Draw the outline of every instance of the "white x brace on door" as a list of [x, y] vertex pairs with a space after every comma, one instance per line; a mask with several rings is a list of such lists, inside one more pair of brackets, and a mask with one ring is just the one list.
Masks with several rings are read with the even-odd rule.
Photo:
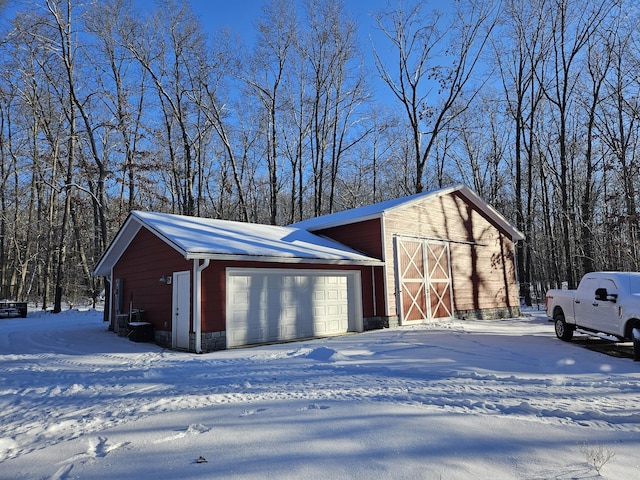
[[453, 309], [449, 247], [449, 243], [417, 238], [402, 237], [396, 236], [395, 241], [396, 279], [401, 319], [401, 323], [453, 317]]

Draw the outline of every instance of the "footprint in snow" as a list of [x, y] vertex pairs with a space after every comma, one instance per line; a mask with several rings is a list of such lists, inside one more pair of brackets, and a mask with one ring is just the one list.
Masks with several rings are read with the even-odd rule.
[[207, 432], [211, 429], [205, 425], [201, 424], [190, 424], [186, 430], [181, 430], [174, 434], [154, 441], [157, 445], [159, 443], [164, 443], [180, 439], [190, 435], [202, 434]]
[[262, 408], [258, 409], [254, 409], [244, 410], [243, 411], [240, 415], [240, 417], [244, 417], [257, 414], [266, 410], [266, 408]]
[[68, 464], [70, 465], [65, 465], [58, 469], [53, 475], [50, 480], [65, 480], [69, 478], [69, 474], [73, 468], [74, 464]]
[[97, 458], [105, 457], [109, 453], [117, 449], [125, 446], [129, 444], [129, 442], [124, 442], [112, 444], [108, 444], [108, 439], [104, 437], [98, 437], [97, 441], [89, 440], [89, 447], [86, 454], [88, 457]]
[[98, 437], [98, 442], [94, 445], [90, 441], [90, 447], [87, 453], [91, 456], [98, 457], [104, 457], [108, 454], [107, 445], [107, 439], [103, 437]]
[[330, 408], [329, 406], [316, 404], [310, 404], [310, 405], [303, 407], [299, 408], [298, 411], [321, 410], [325, 410]]
[[56, 463], [56, 465], [62, 465], [54, 474], [51, 478], [51, 480], [64, 480], [68, 478], [70, 473], [74, 467], [75, 462], [83, 462], [89, 459], [102, 458], [107, 456], [111, 452], [119, 448], [129, 445], [130, 442], [124, 442], [112, 444], [108, 444], [108, 439], [104, 437], [98, 437], [96, 441], [93, 439], [89, 441], [89, 445], [86, 451], [72, 456], [66, 459]]

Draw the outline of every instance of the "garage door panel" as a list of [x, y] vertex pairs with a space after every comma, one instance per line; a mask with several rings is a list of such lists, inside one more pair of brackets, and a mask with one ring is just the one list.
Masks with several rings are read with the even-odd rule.
[[249, 304], [249, 300], [248, 291], [238, 291], [237, 287], [233, 290], [233, 294], [230, 297], [232, 304], [239, 307], [243, 306], [247, 306]]
[[359, 273], [344, 271], [322, 271], [271, 269], [239, 269], [227, 269], [227, 342], [230, 347], [256, 343], [262, 343], [301, 338], [346, 333], [352, 324], [352, 330], [361, 330], [360, 290]]
[[332, 316], [337, 316], [342, 314], [342, 309], [338, 306], [328, 306], [325, 310], [327, 315]]
[[253, 330], [254, 337], [252, 338], [247, 330], [241, 330], [237, 329], [231, 332], [228, 332], [228, 336], [227, 339], [230, 344], [244, 344], [255, 343], [256, 339], [263, 333], [258, 329]]

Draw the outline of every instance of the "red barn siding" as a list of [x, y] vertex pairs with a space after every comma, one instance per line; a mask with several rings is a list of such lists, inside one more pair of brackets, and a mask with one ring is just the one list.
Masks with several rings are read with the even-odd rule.
[[315, 234], [326, 236], [369, 256], [383, 260], [383, 250], [380, 218], [375, 218], [350, 224], [314, 231]]
[[[193, 262], [186, 260], [171, 247], [145, 228], [142, 228], [135, 237], [114, 267], [114, 279], [123, 279], [123, 312], [128, 313], [130, 300], [134, 309], [144, 310], [144, 320], [150, 322], [156, 330], [172, 331], [172, 285], [160, 282], [159, 278], [170, 276], [177, 271], [193, 271]], [[201, 310], [203, 332], [216, 332], [226, 330], [226, 268], [273, 268], [343, 270], [359, 270], [361, 274], [363, 317], [373, 316], [374, 309], [373, 302], [374, 295], [371, 267], [361, 267], [349, 265], [313, 264], [304, 263], [286, 264], [271, 262], [236, 261], [213, 261], [202, 271]], [[382, 276], [379, 272], [377, 282], [382, 280]]]
[[[330, 238], [364, 254], [382, 260], [384, 259], [384, 252], [382, 238], [381, 222], [380, 217], [315, 231], [313, 233]], [[386, 316], [386, 300], [384, 267], [368, 267], [368, 283], [365, 283], [364, 274], [362, 279], [363, 297], [363, 318]], [[369, 301], [364, 297], [370, 293]], [[373, 278], [373, 287], [370, 288], [371, 284]]]
[[144, 310], [144, 320], [150, 322], [156, 330], [171, 331], [172, 325], [171, 309], [172, 305], [172, 288], [171, 284], [160, 282], [161, 277], [171, 276], [173, 272], [180, 271], [192, 270], [192, 263], [186, 260], [171, 247], [145, 228], [141, 228], [129, 246], [115, 265], [113, 271], [113, 279], [123, 279], [123, 311], [128, 314], [130, 301], [134, 309]]

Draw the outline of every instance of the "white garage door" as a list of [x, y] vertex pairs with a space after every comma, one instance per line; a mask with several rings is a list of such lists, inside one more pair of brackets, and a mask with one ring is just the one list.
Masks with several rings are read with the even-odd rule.
[[362, 331], [361, 289], [359, 272], [326, 270], [258, 269], [227, 268], [226, 327], [227, 348], [251, 344], [282, 341], [304, 338], [341, 334], [351, 331]]

